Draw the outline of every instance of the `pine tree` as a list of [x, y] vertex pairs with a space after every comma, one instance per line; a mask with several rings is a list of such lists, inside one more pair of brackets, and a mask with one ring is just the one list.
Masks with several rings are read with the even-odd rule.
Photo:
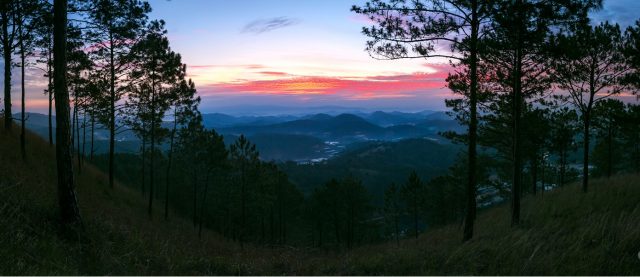
[[415, 171], [412, 171], [408, 178], [407, 182], [401, 188], [401, 195], [406, 208], [407, 213], [410, 215], [413, 226], [415, 238], [417, 238], [419, 233], [419, 222], [422, 215], [423, 208], [424, 202], [424, 187], [422, 182]]
[[33, 52], [36, 40], [34, 34], [39, 24], [38, 19], [43, 12], [40, 8], [41, 3], [37, 0], [15, 0], [15, 23], [17, 31], [17, 51], [20, 57], [19, 67], [21, 68], [21, 116], [20, 120], [21, 124], [21, 128], [20, 143], [22, 158], [26, 159], [26, 108], [25, 81], [25, 68], [32, 65], [27, 60], [28, 57], [33, 56]]
[[104, 109], [106, 115], [100, 117], [109, 130], [109, 186], [114, 187], [114, 165], [115, 140], [119, 110], [118, 103], [124, 94], [126, 87], [124, 78], [127, 76], [130, 64], [128, 58], [131, 46], [141, 37], [141, 33], [147, 21], [147, 15], [151, 10], [150, 5], [146, 2], [138, 0], [100, 0], [87, 2], [89, 7], [83, 8], [88, 11], [88, 30], [87, 34], [93, 43], [92, 52], [93, 59], [101, 70], [106, 72], [108, 83], [108, 92], [103, 96], [106, 100], [100, 101], [108, 106]]
[[549, 123], [550, 135], [549, 148], [550, 152], [555, 154], [558, 160], [559, 180], [560, 187], [561, 186], [565, 185], [568, 181], [566, 177], [569, 164], [569, 155], [576, 149], [576, 145], [574, 138], [579, 131], [578, 120], [578, 116], [576, 111], [567, 107], [564, 107], [551, 112]]
[[174, 141], [178, 125], [183, 126], [190, 120], [199, 114], [197, 107], [200, 102], [200, 98], [196, 94], [197, 92], [194, 84], [189, 78], [188, 82], [184, 80], [184, 75], [186, 75], [186, 66], [184, 66], [179, 78], [182, 79], [179, 84], [174, 87], [171, 100], [173, 113], [173, 126], [170, 135], [169, 150], [167, 156], [168, 158], [166, 174], [165, 195], [165, 219], [168, 219], [169, 195], [169, 190], [171, 179], [171, 174], [174, 145]]
[[[620, 130], [623, 124], [623, 119], [625, 116], [625, 105], [621, 101], [614, 99], [606, 99], [595, 104], [593, 111], [593, 126], [595, 127], [597, 142], [594, 151], [594, 159], [595, 170], [594, 175], [603, 175], [609, 178], [617, 171], [620, 160], [619, 150], [620, 144], [618, 137], [620, 136]], [[601, 153], [605, 155], [598, 155]]]
[[489, 67], [490, 81], [495, 93], [508, 95], [507, 100], [510, 106], [511, 166], [511, 193], [512, 206], [511, 220], [512, 226], [520, 223], [520, 208], [523, 174], [523, 152], [525, 144], [523, 136], [523, 123], [522, 118], [527, 107], [526, 101], [533, 97], [540, 96], [547, 92], [551, 86], [552, 80], [546, 72], [548, 56], [546, 52], [546, 39], [552, 28], [561, 28], [567, 22], [583, 19], [591, 8], [598, 6], [598, 1], [583, 0], [571, 0], [550, 2], [545, 0], [504, 0], [494, 1], [490, 12], [492, 21], [490, 29], [481, 42], [483, 65]]
[[180, 78], [184, 76], [183, 66], [180, 55], [171, 51], [164, 27], [164, 21], [152, 21], [149, 25], [148, 30], [143, 39], [132, 46], [130, 61], [133, 65], [129, 78], [134, 82], [138, 89], [128, 95], [127, 107], [142, 109], [149, 114], [141, 114], [139, 119], [146, 128], [145, 132], [148, 132], [151, 152], [149, 169], [150, 185], [149, 183], [150, 192], [148, 212], [151, 217], [154, 194], [155, 182], [155, 158], [156, 146], [167, 134], [167, 130], [161, 126], [161, 122], [172, 103], [177, 101], [175, 95], [180, 91], [173, 88], [177, 85]]
[[43, 12], [41, 12], [35, 32], [36, 43], [38, 58], [36, 62], [45, 66], [41, 69], [46, 73], [44, 75], [47, 79], [47, 85], [43, 93], [48, 96], [48, 133], [49, 145], [53, 147], [53, 121], [52, 117], [53, 105], [53, 31], [53, 13], [49, 11], [52, 9], [47, 5], [42, 5]]
[[193, 146], [197, 147], [196, 154], [192, 157], [196, 163], [200, 164], [199, 168], [203, 169], [205, 175], [204, 192], [202, 197], [198, 236], [201, 237], [203, 222], [206, 215], [207, 200], [209, 184], [212, 180], [216, 180], [216, 178], [227, 166], [227, 157], [228, 153], [221, 135], [217, 134], [214, 130], [207, 130], [203, 128], [200, 128], [201, 131], [197, 140], [198, 144]]
[[623, 145], [626, 155], [624, 155], [627, 163], [628, 172], [640, 173], [640, 129], [638, 125], [640, 121], [640, 104], [626, 104], [625, 115], [622, 119], [621, 137], [623, 141]]
[[58, 185], [58, 197], [60, 208], [61, 221], [65, 224], [71, 224], [81, 222], [74, 185], [74, 179], [72, 163], [72, 157], [70, 140], [69, 102], [67, 86], [66, 38], [67, 22], [67, 0], [54, 0], [54, 74], [54, 87], [57, 99], [56, 104], [56, 150]]
[[346, 236], [347, 248], [350, 249], [355, 245], [356, 241], [355, 242], [356, 235], [361, 229], [362, 222], [367, 219], [370, 208], [370, 202], [368, 193], [361, 181], [353, 177], [349, 176], [342, 180], [341, 185], [342, 189], [342, 193], [344, 196], [347, 218], [346, 222], [347, 232]]
[[[466, 194], [467, 203], [463, 237], [463, 241], [471, 240], [473, 233], [473, 228], [476, 215], [476, 195], [477, 178], [476, 174], [477, 160], [477, 129], [478, 121], [477, 117], [478, 93], [478, 61], [479, 41], [488, 18], [488, 13], [491, 3], [477, 0], [458, 0], [450, 1], [428, 0], [423, 1], [391, 0], [386, 1], [378, 0], [371, 0], [361, 7], [356, 6], [352, 7], [352, 11], [365, 15], [377, 26], [363, 28], [363, 34], [371, 39], [367, 44], [367, 50], [372, 57], [382, 59], [429, 58], [441, 58], [459, 61], [466, 69], [461, 71], [468, 77], [469, 83], [467, 87], [466, 102], [468, 133], [466, 141], [468, 145], [468, 156], [469, 167]], [[451, 54], [442, 54], [435, 50], [440, 48], [451, 50]]]
[[16, 17], [17, 1], [15, 0], [0, 1], [0, 26], [2, 29], [0, 33], [1, 47], [4, 60], [4, 112], [5, 130], [12, 130], [12, 113], [11, 88], [12, 66], [13, 62], [12, 59], [14, 52], [18, 46], [19, 42], [19, 35], [16, 24]]
[[581, 22], [574, 26], [569, 34], [563, 33], [556, 35], [551, 42], [552, 47], [557, 50], [554, 56], [554, 61], [550, 75], [553, 76], [560, 89], [567, 90], [568, 96], [556, 95], [559, 99], [569, 102], [580, 112], [582, 124], [584, 156], [583, 160], [582, 187], [583, 192], [587, 192], [589, 176], [589, 160], [591, 129], [593, 108], [596, 103], [619, 93], [627, 87], [621, 82], [623, 77], [630, 71], [630, 67], [625, 62], [622, 52], [625, 41], [618, 25], [613, 25], [607, 22], [602, 23], [594, 27], [585, 22]]
[[387, 222], [391, 224], [393, 229], [393, 233], [396, 241], [396, 244], [399, 245], [399, 232], [400, 234], [399, 225], [399, 220], [402, 213], [402, 208], [401, 203], [400, 192], [398, 187], [394, 182], [385, 190], [384, 197], [384, 204], [383, 211]]
[[257, 169], [259, 153], [256, 148], [255, 144], [251, 143], [243, 134], [230, 147], [230, 155], [232, 164], [234, 165], [237, 173], [237, 184], [240, 186], [239, 190], [240, 203], [240, 220], [238, 237], [243, 248], [244, 244], [248, 230], [248, 214], [247, 207], [248, 203], [249, 187]]

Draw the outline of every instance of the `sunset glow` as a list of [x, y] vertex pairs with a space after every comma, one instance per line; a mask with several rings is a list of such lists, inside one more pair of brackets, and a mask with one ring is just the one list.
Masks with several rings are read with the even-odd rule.
[[[350, 12], [351, 5], [363, 4], [365, 0], [347, 1], [308, 1], [284, 0], [277, 3], [255, 0], [241, 1], [226, 1], [191, 0], [187, 1], [150, 1], [153, 8], [150, 19], [165, 19], [172, 50], [181, 54], [184, 63], [188, 64], [188, 77], [195, 81], [199, 93], [203, 98], [202, 108], [204, 112], [215, 112], [222, 108], [250, 105], [279, 106], [318, 106], [322, 105], [345, 106], [367, 109], [410, 110], [433, 109], [446, 110], [443, 99], [455, 97], [445, 86], [445, 78], [451, 70], [450, 61], [445, 59], [416, 59], [385, 61], [373, 59], [364, 51], [366, 39], [361, 33], [361, 28], [372, 23], [367, 19]], [[28, 110], [45, 112], [47, 104], [44, 90], [46, 83], [41, 70], [33, 68], [27, 72]], [[596, 20], [611, 20], [626, 24], [636, 16], [617, 1], [607, 1], [604, 11], [596, 15]], [[15, 70], [13, 78], [13, 99], [19, 100], [19, 70]]]

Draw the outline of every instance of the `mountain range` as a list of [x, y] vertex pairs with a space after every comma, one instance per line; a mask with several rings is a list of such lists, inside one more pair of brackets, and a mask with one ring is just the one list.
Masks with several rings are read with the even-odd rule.
[[[372, 141], [395, 141], [412, 138], [425, 138], [440, 139], [438, 133], [444, 131], [464, 131], [463, 127], [443, 112], [427, 111], [413, 113], [376, 111], [369, 113], [358, 112], [333, 114], [323, 113], [296, 115], [236, 116], [219, 113], [202, 114], [205, 127], [214, 129], [224, 136], [226, 144], [231, 144], [241, 133], [257, 145], [263, 159], [268, 160], [285, 161], [289, 160], [300, 161], [331, 158], [353, 143]], [[139, 140], [132, 131], [123, 130], [116, 135], [116, 151], [133, 153], [137, 152], [140, 145]], [[27, 127], [45, 139], [48, 138], [48, 117], [42, 114], [27, 113]], [[94, 149], [97, 154], [105, 153], [108, 148], [108, 131], [96, 123]], [[53, 122], [55, 128], [55, 116]], [[86, 133], [89, 134], [89, 126]], [[14, 117], [19, 118], [17, 113]]]

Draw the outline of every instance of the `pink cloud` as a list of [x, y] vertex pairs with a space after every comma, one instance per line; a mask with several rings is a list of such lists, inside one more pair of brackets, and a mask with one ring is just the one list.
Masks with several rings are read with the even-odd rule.
[[[248, 94], [309, 96], [318, 95], [340, 95], [346, 99], [359, 100], [382, 98], [403, 98], [412, 97], [420, 93], [426, 93], [445, 88], [445, 82], [446, 72], [438, 71], [434, 73], [419, 73], [382, 76], [358, 77], [329, 77], [307, 76], [288, 78], [283, 78], [275, 80], [251, 80], [234, 83], [208, 84], [202, 91], [209, 95], [229, 93], [233, 94], [250, 93]], [[278, 76], [286, 76], [281, 72], [271, 72]]]

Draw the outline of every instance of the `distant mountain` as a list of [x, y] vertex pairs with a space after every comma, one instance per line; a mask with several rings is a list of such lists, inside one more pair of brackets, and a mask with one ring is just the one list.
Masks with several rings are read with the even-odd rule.
[[317, 114], [313, 114], [301, 117], [301, 119], [316, 120], [327, 120], [332, 118], [332, 116], [324, 113], [319, 113]]
[[[234, 116], [220, 113], [204, 114], [203, 119], [206, 127], [215, 129], [229, 140], [243, 134], [254, 139], [265, 159], [282, 161], [291, 160], [304, 160], [326, 158], [342, 151], [344, 147], [352, 143], [373, 140], [383, 140], [392, 141], [409, 138], [437, 137], [438, 132], [446, 130], [464, 131], [464, 129], [442, 112], [425, 111], [417, 113], [389, 112], [378, 111], [371, 113], [358, 113], [359, 115], [348, 113], [339, 114], [334, 116], [326, 113], [320, 113], [298, 116], [290, 115], [268, 116]], [[132, 131], [123, 130], [116, 135], [116, 152], [138, 152], [140, 145], [139, 140]], [[36, 113], [27, 113], [27, 127], [43, 138], [48, 139], [48, 116]], [[100, 124], [96, 124], [94, 147], [95, 153], [105, 153], [108, 149], [108, 130], [104, 129]], [[332, 147], [324, 145], [329, 142], [338, 142], [339, 146]], [[168, 128], [172, 126], [169, 122], [164, 122], [163, 126]], [[89, 147], [89, 138], [85, 147]], [[19, 113], [13, 116], [19, 118]], [[53, 121], [55, 129], [55, 116]]]
[[[41, 114], [37, 113], [25, 113], [26, 123], [26, 128], [37, 134], [39, 136], [43, 138], [48, 140], [48, 115]], [[17, 113], [12, 115], [17, 125], [21, 124], [20, 120], [21, 116], [21, 113]], [[52, 119], [53, 128], [55, 128], [55, 115]]]
[[318, 114], [301, 119], [268, 125], [255, 125], [237, 126], [219, 129], [221, 133], [250, 135], [260, 133], [298, 134], [312, 136], [324, 139], [333, 139], [345, 137], [360, 136], [367, 136], [378, 137], [384, 135], [384, 128], [371, 123], [358, 116], [351, 114], [341, 114], [335, 117], [324, 114]]
[[427, 116], [434, 112], [430, 111], [426, 111], [415, 113], [393, 112], [389, 112], [377, 111], [372, 113], [363, 115], [363, 117], [370, 122], [376, 124], [380, 126], [385, 127], [404, 124], [414, 124], [427, 119]]
[[352, 114], [362, 118], [378, 126], [385, 127], [402, 124], [414, 124], [433, 117], [434, 113], [437, 117], [441, 112], [427, 110], [413, 113], [393, 111], [391, 112], [377, 111], [369, 113], [352, 110], [348, 112], [334, 112], [299, 114], [271, 115], [248, 115], [238, 116], [221, 113], [211, 113], [203, 114], [204, 125], [209, 128], [224, 128], [243, 125], [254, 126], [259, 126], [280, 123], [302, 119], [319, 120], [327, 120], [333, 117], [343, 114]]
[[454, 120], [454, 118], [447, 114], [447, 112], [442, 111], [438, 111], [436, 112], [430, 113], [425, 115], [423, 118], [423, 119], [428, 120]]
[[225, 114], [219, 113], [211, 113], [209, 114], [203, 114], [203, 124], [208, 128], [221, 128], [234, 126], [241, 125], [255, 125], [259, 126], [272, 124], [294, 120], [299, 118], [291, 115], [273, 116], [233, 116]]
[[[320, 114], [307, 115], [295, 120], [265, 125], [240, 125], [218, 128], [219, 133], [237, 135], [242, 134], [249, 135], [263, 133], [293, 134], [311, 136], [326, 140], [336, 140], [345, 143], [370, 140], [394, 140], [419, 137], [432, 137], [437, 136], [439, 132], [452, 130], [459, 131], [464, 130], [457, 122], [449, 118], [446, 114], [435, 113], [404, 113], [396, 112], [390, 113], [378, 112], [360, 116], [346, 113], [335, 116]], [[385, 127], [381, 126], [382, 123], [388, 123]], [[368, 116], [369, 120], [362, 117], [362, 116]]]

